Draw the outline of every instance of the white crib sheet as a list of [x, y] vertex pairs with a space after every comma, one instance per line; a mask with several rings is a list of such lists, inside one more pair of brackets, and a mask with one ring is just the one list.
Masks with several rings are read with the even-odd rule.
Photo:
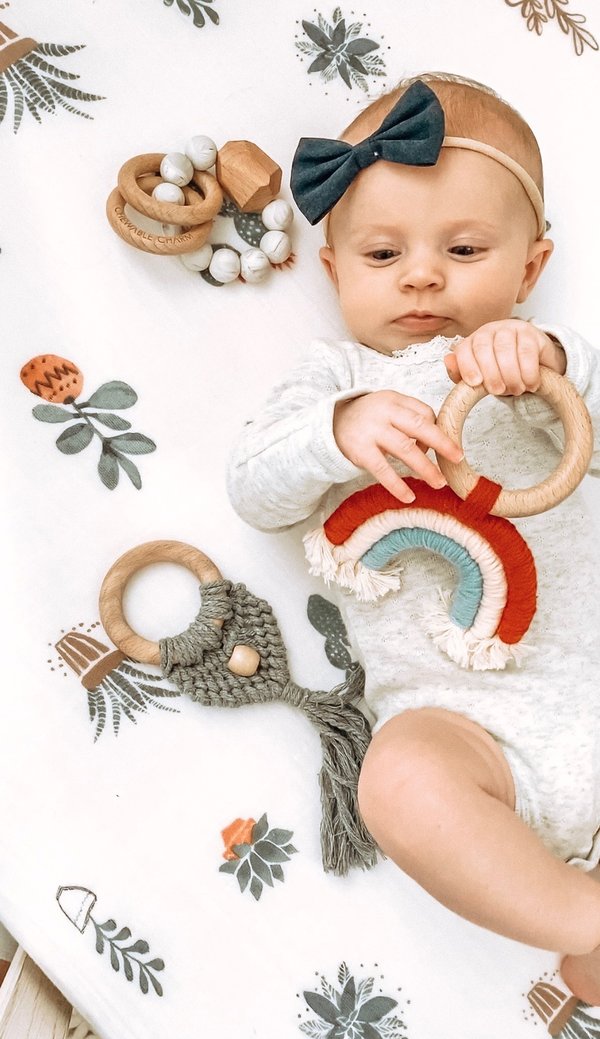
[[[389, 862], [340, 878], [322, 873], [319, 844], [318, 737], [304, 716], [283, 704], [230, 710], [202, 707], [179, 695], [149, 667], [146, 681], [111, 655], [115, 649], [99, 623], [98, 593], [104, 573], [121, 553], [141, 542], [166, 537], [202, 548], [231, 580], [242, 581], [272, 604], [283, 632], [294, 679], [318, 690], [341, 682], [344, 671], [327, 660], [324, 639], [306, 615], [309, 596], [325, 596], [321, 584], [307, 576], [297, 534], [265, 535], [246, 529], [229, 507], [222, 476], [235, 432], [312, 336], [341, 334], [335, 302], [318, 264], [321, 232], [296, 219], [292, 231], [296, 263], [255, 287], [238, 283], [217, 288], [173, 259], [148, 255], [123, 244], [107, 224], [104, 208], [122, 162], [138, 153], [177, 150], [194, 134], [255, 142], [283, 167], [286, 200], [291, 157], [299, 135], [336, 135], [366, 100], [405, 74], [429, 68], [457, 71], [493, 85], [530, 118], [547, 157], [548, 210], [559, 252], [529, 311], [573, 324], [592, 340], [596, 334], [594, 253], [584, 253], [599, 214], [589, 117], [598, 89], [600, 19], [591, 3], [480, 0], [365, 0], [361, 6], [216, 0], [13, 1], [0, 4], [0, 43], [29, 36], [42, 45], [35, 70], [9, 59], [0, 77], [0, 273], [2, 293], [4, 663], [0, 705], [0, 920], [105, 1039], [195, 1039], [199, 1036], [337, 1039], [526, 1039], [549, 1027], [567, 1000], [554, 956], [496, 937], [446, 912]], [[164, 564], [135, 578], [126, 601], [133, 627], [152, 639], [184, 629], [197, 610], [197, 586], [190, 574]], [[83, 375], [84, 416], [54, 423], [18, 377], [27, 361], [50, 353], [71, 361]], [[248, 841], [270, 835], [281, 852], [250, 890], [225, 871], [223, 833], [236, 819]], [[600, 1036], [600, 1011], [569, 1003], [561, 1036]], [[117, 487], [110, 461], [100, 465], [100, 436], [129, 437]], [[84, 688], [85, 671], [98, 660], [114, 662], [98, 688]], [[96, 408], [115, 415], [111, 426], [89, 416]], [[225, 221], [225, 240], [241, 244]]]

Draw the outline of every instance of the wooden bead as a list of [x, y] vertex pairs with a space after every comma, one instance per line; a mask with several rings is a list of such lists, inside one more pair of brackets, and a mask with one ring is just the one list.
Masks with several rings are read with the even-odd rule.
[[225, 193], [238, 207], [242, 212], [254, 212], [259, 211], [276, 198], [280, 190], [282, 174], [281, 168], [264, 152], [256, 145], [248, 141], [229, 141], [218, 151], [216, 163], [217, 180]]
[[234, 648], [227, 666], [231, 672], [239, 676], [250, 677], [256, 673], [260, 663], [260, 656], [256, 649], [252, 647], [244, 645], [237, 645]]

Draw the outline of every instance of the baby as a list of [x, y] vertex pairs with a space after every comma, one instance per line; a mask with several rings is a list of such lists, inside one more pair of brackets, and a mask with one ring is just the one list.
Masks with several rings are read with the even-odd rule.
[[[299, 207], [313, 224], [326, 215], [326, 243], [319, 256], [335, 288], [350, 339], [315, 342], [308, 358], [276, 388], [258, 417], [246, 426], [231, 460], [228, 482], [232, 504], [245, 520], [261, 530], [279, 530], [304, 520], [317, 509], [326, 517], [352, 493], [377, 481], [404, 504], [415, 500], [407, 475], [438, 489], [446, 482], [430, 451], [458, 463], [463, 451], [436, 426], [436, 413], [455, 381], [484, 387], [488, 394], [468, 418], [466, 453], [473, 468], [507, 487], [537, 485], [555, 468], [563, 448], [563, 428], [552, 408], [537, 395], [541, 365], [567, 375], [584, 399], [595, 426], [595, 451], [589, 472], [600, 476], [600, 355], [572, 330], [511, 317], [514, 306], [528, 298], [553, 250], [544, 219], [542, 163], [535, 137], [523, 118], [488, 88], [460, 77], [431, 73], [409, 80], [365, 109], [337, 141], [302, 139], [293, 164], [292, 189]], [[600, 597], [596, 583], [600, 559], [591, 522], [579, 491], [548, 513], [512, 521], [534, 553], [538, 585], [537, 611], [527, 634], [528, 652], [519, 666], [506, 661], [496, 670], [465, 669], [443, 654], [422, 629], [423, 605], [433, 588], [452, 590], [455, 571], [441, 555], [412, 548], [402, 553], [402, 587], [371, 603], [344, 589], [341, 605], [366, 675], [366, 700], [376, 720], [357, 789], [362, 818], [382, 850], [439, 901], [467, 919], [516, 940], [562, 953], [562, 977], [580, 999], [600, 1004], [600, 884], [591, 874], [600, 861]]]

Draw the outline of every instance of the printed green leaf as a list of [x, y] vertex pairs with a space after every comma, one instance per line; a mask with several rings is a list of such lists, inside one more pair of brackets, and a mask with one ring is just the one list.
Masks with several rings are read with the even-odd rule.
[[149, 438], [142, 434], [136, 433], [124, 433], [112, 438], [110, 442], [118, 450], [128, 454], [145, 454], [153, 452], [156, 448], [156, 444]]
[[297, 849], [291, 844], [289, 844], [284, 846], [284, 851], [290, 855], [294, 853], [297, 853]]
[[37, 405], [32, 409], [32, 413], [37, 420], [50, 423], [63, 423], [73, 419], [75, 416], [72, 412], [57, 405], [44, 404], [42, 405]]
[[[133, 952], [141, 954], [145, 954], [149, 952], [149, 945], [147, 941], [142, 939], [138, 939], [132, 946], [128, 946], [124, 951], [128, 953], [132, 953]], [[116, 938], [112, 940], [117, 940]]]
[[132, 967], [130, 962], [125, 956], [123, 964], [125, 976], [128, 981], [133, 981], [134, 976]]
[[331, 39], [315, 25], [303, 19], [302, 23], [302, 27], [310, 39], [321, 49], [327, 49], [331, 47]]
[[100, 926], [103, 931], [109, 931], [116, 930], [117, 925], [115, 921], [110, 917], [105, 923]]
[[230, 874], [235, 873], [237, 869], [239, 864], [239, 860], [229, 860], [223, 864], [219, 867], [219, 871], [225, 873]]
[[120, 930], [118, 934], [113, 936], [112, 941], [122, 941], [131, 937], [131, 929], [125, 927]]
[[102, 451], [98, 463], [98, 471], [101, 481], [108, 489], [113, 490], [117, 486], [119, 479], [119, 467], [117, 459], [111, 450], [109, 444], [102, 444]]
[[294, 833], [288, 830], [273, 828], [268, 833], [268, 839], [273, 843], [282, 846], [289, 842]]
[[279, 863], [289, 861], [289, 856], [280, 848], [269, 841], [264, 840], [256, 843], [253, 850], [265, 861], [269, 863]]
[[88, 446], [93, 438], [93, 428], [86, 423], [79, 423], [63, 431], [56, 441], [56, 445], [61, 452], [65, 454], [75, 454], [80, 452]]
[[142, 485], [141, 476], [135, 464], [129, 459], [117, 452], [116, 455], [118, 463], [129, 478], [138, 491]]
[[131, 423], [120, 417], [109, 412], [105, 413], [88, 412], [87, 415], [90, 419], [95, 419], [111, 429], [118, 430], [127, 430], [131, 428]]
[[262, 895], [263, 887], [262, 883], [257, 877], [253, 877], [250, 887], [250, 891], [254, 898], [258, 901]]
[[247, 860], [245, 860], [240, 867], [236, 875], [240, 888], [243, 893], [247, 886], [251, 876], [251, 869]]
[[320, 54], [310, 65], [307, 70], [308, 74], [322, 71], [330, 65], [333, 59], [331, 55], [324, 54]]
[[237, 855], [239, 859], [245, 858], [250, 851], [252, 846], [249, 844], [244, 843], [232, 847], [233, 852]]
[[331, 1024], [336, 1024], [339, 1016], [338, 1008], [330, 1001], [318, 993], [304, 991], [303, 996], [310, 1008], [318, 1014], [323, 1019]]
[[284, 874], [283, 870], [281, 866], [276, 864], [272, 864], [270, 868], [272, 876], [276, 879], [283, 882], [284, 880]]
[[346, 984], [341, 995], [340, 1006], [341, 1013], [344, 1017], [348, 1017], [352, 1013], [355, 1008], [356, 1000], [356, 985], [353, 977], [351, 977]]
[[154, 978], [151, 972], [148, 972], [148, 976], [153, 987], [155, 991], [158, 996], [163, 996], [163, 990], [162, 986], [158, 980]]
[[142, 965], [140, 963], [140, 972], [139, 983], [143, 994], [147, 994], [149, 990], [148, 979]]
[[378, 44], [370, 40], [364, 38], [352, 41], [345, 47], [346, 55], [362, 56], [378, 48]]
[[116, 972], [118, 972], [120, 967], [118, 957], [116, 952], [113, 946], [111, 944], [110, 951], [110, 957], [111, 965]]
[[89, 406], [97, 408], [117, 409], [117, 410], [129, 408], [135, 404], [138, 398], [134, 390], [126, 383], [119, 381], [111, 381], [100, 386], [91, 396], [84, 406]]
[[256, 854], [252, 853], [250, 855], [250, 864], [255, 874], [265, 883], [270, 887], [274, 886], [269, 866], [260, 858]]
[[262, 839], [266, 835], [268, 828], [268, 822], [266, 813], [254, 824], [252, 831], [252, 841], [253, 843]]
[[336, 25], [331, 38], [332, 46], [337, 48], [345, 41], [346, 29], [345, 19], [341, 19]]
[[96, 951], [100, 954], [102, 954], [104, 949], [104, 939], [99, 929], [96, 929]]
[[362, 1022], [375, 1022], [379, 1021], [395, 1007], [397, 1006], [397, 1001], [387, 997], [374, 997], [366, 1002], [360, 1007], [358, 1015], [358, 1020]]

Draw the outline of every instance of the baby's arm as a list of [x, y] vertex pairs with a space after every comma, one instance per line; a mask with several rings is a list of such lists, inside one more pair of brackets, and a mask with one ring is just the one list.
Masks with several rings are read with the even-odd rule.
[[323, 495], [334, 483], [343, 483], [361, 475], [361, 469], [345, 458], [336, 443], [333, 433], [333, 413], [337, 402], [364, 393], [364, 388], [353, 386], [352, 374], [341, 349], [336, 343], [317, 342], [308, 359], [285, 377], [273, 391], [257, 417], [246, 424], [236, 443], [228, 466], [227, 485], [231, 502], [237, 513], [252, 526], [264, 530], [282, 529], [302, 520], [316, 509]]
[[315, 355], [278, 385], [256, 420], [247, 424], [237, 443], [228, 470], [228, 492], [234, 508], [244, 520], [259, 529], [272, 530], [287, 527], [309, 516], [317, 507], [325, 492], [335, 483], [342, 484], [364, 475], [365, 471], [403, 501], [413, 501], [415, 496], [388, 459], [396, 459], [435, 488], [446, 483], [437, 465], [424, 453], [432, 447], [456, 463], [464, 454], [436, 425], [434, 410], [417, 399], [392, 391], [356, 386], [342, 345], [322, 342], [315, 346]]

